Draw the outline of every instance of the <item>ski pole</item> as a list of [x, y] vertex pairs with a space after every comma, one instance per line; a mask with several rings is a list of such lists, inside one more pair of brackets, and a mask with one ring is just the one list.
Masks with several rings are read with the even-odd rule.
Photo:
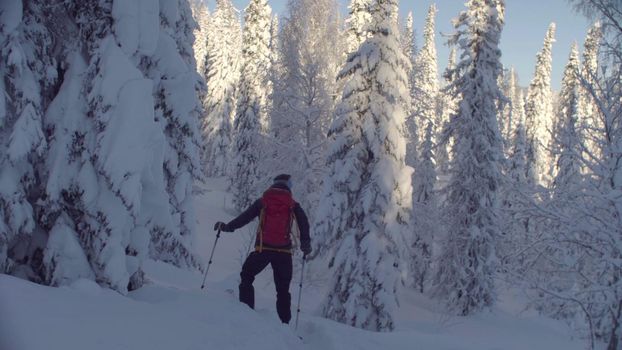
[[301, 276], [300, 280], [299, 289], [298, 301], [296, 318], [295, 325], [295, 330], [297, 330], [298, 324], [299, 315], [301, 310], [300, 308], [302, 291], [303, 281], [304, 270], [306, 259], [306, 255], [307, 254], [303, 255], [301, 272]]
[[212, 259], [215, 251], [216, 245], [220, 236], [221, 232], [221, 230], [222, 229], [218, 228], [217, 236], [212, 249], [208, 264], [201, 287], [201, 289], [204, 289], [205, 285], [206, 278], [210, 267], [212, 263]]

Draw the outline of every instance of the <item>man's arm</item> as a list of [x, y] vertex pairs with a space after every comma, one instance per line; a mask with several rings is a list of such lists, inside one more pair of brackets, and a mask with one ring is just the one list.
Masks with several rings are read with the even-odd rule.
[[227, 224], [227, 228], [231, 231], [233, 231], [244, 226], [260, 215], [262, 207], [261, 200], [256, 200], [253, 204], [237, 217], [231, 221]]
[[308, 219], [304, 211], [297, 202], [294, 208], [294, 213], [297, 224], [299, 229], [300, 235], [301, 248], [303, 251], [307, 248], [311, 249], [310, 248], [310, 244], [309, 225]]

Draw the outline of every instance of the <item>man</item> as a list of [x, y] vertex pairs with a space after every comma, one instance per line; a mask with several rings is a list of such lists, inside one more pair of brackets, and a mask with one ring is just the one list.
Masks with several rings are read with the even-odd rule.
[[239, 300], [254, 309], [254, 289], [252, 284], [255, 278], [267, 265], [271, 264], [273, 271], [273, 276], [277, 294], [276, 306], [278, 315], [283, 323], [288, 323], [291, 318], [291, 296], [289, 292], [289, 287], [292, 277], [292, 245], [291, 236], [292, 220], [296, 221], [300, 234], [300, 248], [304, 254], [303, 260], [311, 251], [308, 220], [305, 213], [298, 203], [292, 198], [291, 189], [291, 176], [286, 174], [275, 176], [273, 185], [256, 201], [240, 215], [229, 223], [217, 222], [214, 229], [226, 232], [231, 232], [246, 225], [255, 218], [259, 216], [259, 223], [255, 243], [255, 251], [249, 255], [243, 265], [241, 273], [241, 282], [239, 286]]

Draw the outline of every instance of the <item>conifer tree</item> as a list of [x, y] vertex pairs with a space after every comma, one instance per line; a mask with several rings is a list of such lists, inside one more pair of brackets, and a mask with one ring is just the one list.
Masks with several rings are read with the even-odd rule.
[[209, 11], [204, 2], [200, 1], [192, 2], [192, 9], [193, 17], [197, 25], [194, 31], [194, 36], [195, 38], [193, 46], [194, 54], [196, 61], [197, 71], [200, 75], [205, 73], [205, 63], [208, 53], [208, 34], [210, 30], [209, 26], [210, 24], [210, 16]]
[[525, 119], [528, 144], [527, 150], [529, 179], [535, 184], [546, 186], [550, 183], [549, 171], [551, 162], [550, 154], [547, 148], [550, 144], [553, 118], [551, 84], [552, 54], [552, 45], [554, 41], [555, 29], [555, 23], [551, 23], [546, 34], [542, 50], [538, 53], [537, 57], [534, 77], [530, 84], [525, 105], [526, 121]]
[[[102, 285], [123, 293], [142, 284], [142, 273], [140, 262], [148, 253], [149, 234], [144, 230], [134, 230], [132, 219], [141, 215], [141, 193], [138, 187], [151, 159], [143, 156], [146, 142], [157, 148], [161, 147], [162, 136], [156, 132], [153, 112], [142, 103], [151, 96], [153, 87], [132, 64], [128, 57], [140, 51], [149, 51], [151, 45], [147, 42], [133, 41], [126, 35], [131, 29], [127, 27], [127, 8], [117, 8], [113, 15], [111, 3], [88, 1], [64, 4], [80, 15], [80, 19], [74, 17], [64, 18], [77, 24], [76, 37], [84, 46], [83, 56], [73, 51], [66, 59], [67, 68], [61, 88], [46, 113], [46, 121], [53, 129], [46, 166], [48, 172], [46, 214], [50, 230], [43, 257], [45, 283], [56, 285], [69, 283], [78, 278], [92, 278]], [[151, 138], [137, 137], [129, 130], [141, 129]], [[114, 73], [123, 72], [120, 79], [109, 79]], [[108, 20], [113, 16], [117, 19], [113, 22]]]
[[39, 179], [41, 168], [39, 164], [44, 161], [49, 146], [44, 133], [44, 111], [50, 101], [50, 89], [58, 81], [57, 62], [50, 54], [53, 50], [52, 35], [46, 26], [37, 24], [46, 22], [47, 18], [43, 1], [30, 1], [19, 7], [8, 2], [0, 6], [0, 14], [12, 9], [17, 11], [11, 11], [4, 14], [5, 23], [0, 23], [0, 227], [0, 273], [16, 273], [19, 269], [27, 277], [36, 280], [33, 266], [20, 266], [19, 261], [28, 261], [34, 247], [28, 247], [33, 233], [37, 226], [36, 213], [37, 209], [36, 194], [42, 192], [42, 185]]
[[[407, 16], [405, 25], [402, 32], [401, 36], [401, 40], [404, 54], [410, 61], [414, 61], [417, 53], [416, 42], [416, 34], [414, 28], [414, 23], [413, 14], [411, 10]], [[410, 71], [409, 69], [409, 75], [411, 74], [412, 66]]]
[[237, 115], [235, 119], [235, 144], [233, 152], [234, 157], [232, 170], [235, 175], [232, 181], [235, 202], [237, 209], [242, 210], [248, 207], [256, 197], [255, 186], [260, 177], [258, 173], [262, 147], [260, 136], [262, 129], [262, 122], [267, 122], [267, 102], [269, 92], [265, 90], [269, 83], [270, 59], [270, 42], [271, 10], [266, 0], [252, 0], [246, 10], [245, 21], [245, 27], [243, 32], [242, 67], [240, 91], [237, 108]]
[[278, 16], [274, 14], [271, 21], [270, 34], [270, 69], [268, 73], [268, 78], [269, 80], [266, 87], [268, 95], [267, 108], [268, 119], [262, 127], [262, 133], [269, 136], [272, 131], [272, 117], [277, 109], [275, 102], [276, 95], [275, 86], [277, 86], [279, 79], [283, 73], [281, 63], [282, 65], [280, 54], [281, 47], [280, 42], [280, 24]]
[[595, 85], [598, 72], [598, 56], [602, 33], [600, 22], [596, 22], [589, 30], [584, 44], [583, 59], [581, 71], [582, 84], [579, 90], [578, 114], [581, 132], [587, 151], [583, 156], [599, 159], [602, 155], [602, 149], [599, 149], [597, 140], [594, 138], [594, 134], [599, 130], [605, 129], [601, 117], [597, 115], [598, 108], [592, 95], [589, 91], [589, 86]]
[[[164, 152], [163, 159], [154, 159], [156, 165], [163, 161], [164, 184], [160, 182], [159, 175], [151, 179], [158, 179], [151, 184], [149, 177], [143, 178], [145, 191], [149, 191], [154, 196], [150, 200], [158, 202], [167, 197], [168, 206], [161, 205], [146, 211], [141, 219], [141, 224], [150, 234], [149, 256], [153, 259], [167, 262], [179, 267], [196, 268], [201, 265], [192, 248], [196, 233], [195, 206], [193, 188], [195, 181], [205, 179], [201, 159], [204, 144], [200, 127], [200, 121], [203, 110], [199, 97], [204, 92], [201, 77], [197, 72], [195, 57], [192, 52], [193, 30], [193, 21], [188, 3], [182, 0], [178, 0], [177, 11], [172, 11], [162, 8], [159, 17], [166, 19], [159, 24], [161, 50], [152, 46], [145, 54], [152, 56], [143, 60], [149, 63], [142, 71], [145, 76], [156, 82], [153, 99], [156, 119], [165, 121], [159, 125], [165, 141], [163, 148]], [[150, 30], [156, 30], [153, 26]]]
[[267, 120], [262, 121], [261, 130], [262, 134], [269, 135], [271, 129], [271, 117], [275, 108], [274, 102], [275, 94], [274, 88], [279, 76], [283, 72], [280, 68], [280, 56], [279, 29], [280, 31], [279, 23], [279, 19], [277, 15], [273, 14], [270, 24], [270, 36], [269, 47], [270, 51], [269, 60], [270, 63], [267, 75], [268, 80], [266, 84], [267, 103], [266, 110], [267, 111], [266, 116]]
[[515, 71], [513, 81], [514, 87], [512, 90], [512, 95], [510, 96], [510, 100], [512, 111], [512, 118], [508, 126], [510, 133], [516, 135], [516, 129], [519, 123], [522, 123], [524, 129], [525, 117], [525, 107], [524, 94], [521, 89], [518, 82], [519, 82], [518, 74]]
[[510, 142], [514, 135], [513, 130], [515, 122], [513, 100], [515, 96], [517, 87], [516, 74], [513, 66], [504, 76], [503, 83], [502, 83], [504, 95], [508, 102], [504, 104], [503, 112], [499, 121], [499, 126], [502, 137], [504, 141], [504, 149], [507, 150], [510, 148]]
[[207, 93], [204, 99], [203, 104], [205, 111], [205, 118], [203, 124], [203, 134], [206, 140], [206, 148], [204, 153], [206, 174], [210, 176], [222, 176], [227, 174], [229, 161], [232, 133], [232, 126], [236, 112], [235, 109], [236, 105], [237, 87], [239, 85], [241, 48], [241, 31], [239, 17], [230, 0], [217, 0], [215, 10], [212, 16], [208, 34], [208, 56], [205, 63], [205, 76], [207, 87]]
[[372, 0], [351, 0], [351, 1], [348, 7], [349, 11], [349, 15], [345, 22], [347, 28], [345, 34], [346, 53], [349, 54], [357, 51], [359, 46], [363, 43], [368, 36], [368, 26], [371, 21], [371, 14], [370, 12], [372, 4]]
[[434, 153], [435, 147], [433, 140], [435, 133], [434, 123], [429, 121], [427, 125], [424, 139], [421, 145], [421, 158], [417, 165], [413, 178], [413, 228], [414, 232], [412, 247], [410, 251], [410, 264], [412, 276], [414, 279], [414, 286], [423, 294], [426, 283], [429, 278], [432, 258], [432, 252], [433, 240], [439, 232], [439, 219], [437, 195], [435, 189], [437, 180], [435, 158]]
[[[435, 154], [434, 150], [440, 119], [438, 113], [438, 86], [435, 38], [435, 25], [436, 7], [433, 3], [429, 8], [424, 31], [424, 40], [422, 48], [418, 52], [413, 65], [412, 74], [412, 113], [408, 124], [410, 137], [408, 151], [413, 152], [407, 155], [407, 164], [416, 169], [413, 178], [413, 199], [414, 227], [411, 257], [411, 267], [416, 287], [420, 292], [424, 292], [424, 284], [430, 272], [432, 239], [437, 231], [434, 223], [438, 217], [434, 187], [436, 183]], [[416, 151], [421, 149], [420, 154]]]
[[[527, 144], [524, 123], [524, 114], [513, 113], [514, 126], [512, 137], [508, 146], [508, 158], [505, 164], [505, 180], [501, 195], [502, 217], [502, 235], [497, 245], [504, 270], [520, 270], [525, 266], [523, 255], [515, 256], [517, 247], [524, 247], [530, 238], [531, 220], [523, 213], [527, 204], [522, 194], [530, 187], [527, 180], [526, 150]], [[519, 112], [522, 108], [524, 96], [522, 91], [518, 91], [518, 97], [513, 103], [512, 109], [518, 108]], [[518, 106], [513, 105], [518, 102]]]
[[[402, 44], [405, 56], [409, 60], [410, 66], [407, 72], [408, 76], [408, 84], [411, 103], [418, 97], [415, 80], [417, 78], [417, 49], [415, 43], [415, 36], [413, 18], [412, 12], [409, 12], [406, 24], [402, 38]], [[407, 116], [406, 125], [407, 134], [406, 165], [415, 166], [419, 158], [418, 149], [419, 144], [418, 123], [417, 118], [414, 112], [413, 103], [406, 107]]]
[[358, 327], [378, 331], [395, 329], [393, 313], [397, 305], [396, 291], [400, 278], [400, 268], [404, 238], [410, 222], [411, 175], [412, 169], [405, 165], [405, 112], [403, 107], [408, 100], [406, 71], [408, 62], [399, 44], [395, 0], [378, 0], [372, 9], [370, 36], [350, 58], [339, 76], [347, 82], [330, 132], [331, 142], [328, 158], [329, 173], [325, 179], [323, 194], [316, 224], [317, 240], [327, 240], [335, 249], [330, 253], [334, 276], [330, 292], [324, 302], [323, 316]]
[[449, 134], [446, 133], [447, 126], [451, 115], [456, 113], [459, 98], [456, 98], [459, 94], [454, 86], [457, 55], [455, 46], [451, 47], [447, 66], [443, 75], [445, 82], [445, 86], [439, 99], [441, 105], [440, 108], [440, 136], [437, 144], [436, 161], [439, 175], [443, 175], [447, 174], [449, 163], [451, 159], [450, 152], [453, 141]]
[[271, 57], [270, 55], [272, 65], [279, 61], [279, 22], [278, 15], [274, 14], [272, 18], [270, 30], [270, 43]]
[[[412, 71], [411, 99], [412, 103], [408, 124], [409, 142], [407, 158], [407, 165], [414, 167], [416, 170], [420, 166], [418, 163], [423, 156], [418, 151], [421, 146], [420, 142], [425, 139], [428, 124], [432, 123], [433, 127], [433, 131], [431, 143], [436, 143], [436, 135], [437, 127], [440, 122], [437, 118], [438, 98], [438, 84], [435, 39], [435, 25], [436, 7], [433, 3], [429, 8], [424, 29], [424, 38], [423, 45], [417, 54]], [[421, 240], [415, 232], [415, 240]], [[413, 197], [413, 202], [418, 202], [417, 198]]]
[[[516, 121], [512, 142], [512, 149], [508, 158], [508, 168], [507, 175], [510, 180], [520, 186], [527, 185], [526, 151], [527, 144], [524, 122], [525, 115], [519, 113], [515, 115]], [[517, 100], [512, 104], [517, 104], [516, 108], [520, 111], [523, 105], [522, 101], [524, 98], [523, 92], [519, 90]]]
[[501, 136], [504, 143], [504, 151], [508, 150], [509, 139], [510, 139], [509, 135], [511, 134], [508, 130], [508, 125], [511, 121], [512, 117], [511, 100], [511, 87], [513, 83], [513, 67], [509, 69], [504, 69], [502, 74], [499, 78], [498, 84], [501, 88], [505, 97], [507, 102], [503, 104], [502, 112], [499, 117], [498, 123]]
[[449, 309], [459, 315], [468, 315], [491, 306], [496, 298], [494, 281], [495, 267], [495, 240], [499, 233], [498, 210], [498, 193], [501, 182], [502, 143], [497, 122], [499, 104], [504, 98], [497, 84], [498, 78], [502, 71], [500, 60], [499, 40], [504, 22], [504, 2], [500, 0], [472, 0], [467, 3], [467, 10], [463, 12], [455, 23], [457, 32], [451, 40], [462, 48], [462, 59], [456, 68], [457, 78], [455, 85], [461, 96], [457, 113], [451, 118], [448, 132], [454, 136], [453, 157], [450, 167], [450, 178], [446, 189], [447, 193], [444, 216], [448, 219], [448, 236], [442, 247], [436, 278], [436, 294], [445, 300]]
[[[10, 189], [16, 195], [28, 194], [29, 208], [14, 200], [13, 216], [2, 216], [1, 227], [19, 227], [19, 250], [15, 246], [15, 238], [0, 236], [0, 254], [8, 249], [8, 259], [0, 255], [3, 271], [49, 285], [65, 285], [81, 278], [92, 279], [101, 285], [123, 293], [140, 287], [145, 279], [141, 263], [148, 257], [182, 266], [200, 266], [190, 248], [194, 232], [192, 183], [202, 176], [199, 159], [201, 141], [197, 122], [201, 111], [197, 95], [200, 85], [192, 52], [193, 21], [188, 3], [182, 0], [161, 8], [154, 2], [135, 3], [88, 0], [63, 2], [51, 7], [39, 1], [28, 1], [17, 21], [19, 27], [0, 25], [0, 50], [12, 49], [11, 60], [0, 62], [0, 71], [8, 73], [0, 85], [12, 97], [7, 109], [0, 107], [0, 118], [8, 128], [19, 125], [20, 131], [8, 135], [8, 159], [24, 173], [20, 183], [28, 192]], [[2, 172], [13, 171], [2, 159]], [[4, 200], [6, 188], [0, 185], [0, 200]], [[28, 167], [24, 157], [36, 163], [36, 167]], [[12, 39], [15, 33], [21, 41], [18, 46]], [[9, 31], [9, 41], [5, 41], [4, 30]], [[139, 12], [142, 20], [136, 22]]]
[[414, 72], [415, 76], [413, 82], [414, 97], [413, 100], [413, 115], [416, 123], [421, 126], [418, 131], [418, 139], [423, 140], [426, 131], [426, 127], [429, 122], [434, 123], [435, 133], [438, 128], [440, 123], [437, 111], [438, 85], [437, 57], [435, 39], [435, 25], [436, 7], [433, 3], [429, 8], [423, 33], [424, 38], [423, 45], [417, 54]]
[[[598, 59], [599, 47], [601, 42], [602, 32], [600, 22], [595, 22], [589, 30], [584, 43], [584, 49], [582, 59], [581, 77], [586, 80], [585, 84], [591, 84], [595, 82], [598, 68]], [[579, 115], [585, 118], [592, 116], [596, 107], [594, 104], [593, 98], [590, 98], [589, 93], [583, 89], [582, 90], [579, 107], [580, 109]]]
[[560, 198], [568, 194], [576, 195], [580, 181], [580, 172], [581, 166], [580, 162], [581, 148], [581, 143], [579, 129], [579, 113], [578, 108], [579, 104], [580, 78], [580, 65], [578, 48], [575, 42], [572, 47], [564, 72], [559, 99], [559, 104], [554, 132], [552, 147], [553, 152], [557, 155], [555, 166], [551, 173], [554, 178], [553, 185], [553, 192], [556, 198]]

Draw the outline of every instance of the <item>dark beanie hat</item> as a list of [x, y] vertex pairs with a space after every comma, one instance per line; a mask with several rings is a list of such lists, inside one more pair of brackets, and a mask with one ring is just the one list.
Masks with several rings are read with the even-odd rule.
[[280, 174], [275, 177], [273, 181], [276, 182], [287, 182], [290, 178], [291, 176], [288, 174]]

